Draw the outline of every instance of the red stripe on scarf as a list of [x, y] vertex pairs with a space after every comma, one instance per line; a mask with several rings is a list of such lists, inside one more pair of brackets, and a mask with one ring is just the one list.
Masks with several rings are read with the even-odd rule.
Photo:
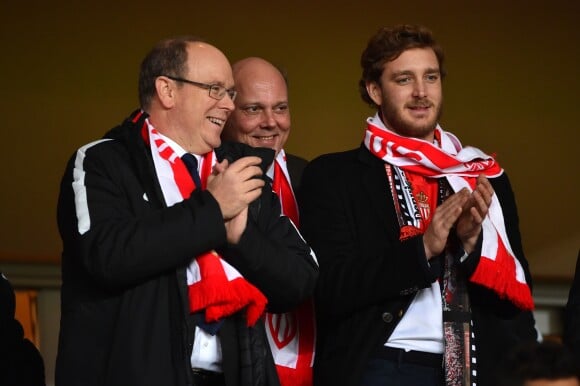
[[291, 187], [278, 161], [274, 161], [274, 176], [272, 186], [272, 188], [279, 198], [281, 203], [283, 213], [292, 220], [292, 221], [298, 228], [299, 224], [299, 219], [298, 210]]
[[[400, 136], [390, 131], [384, 130], [369, 123], [368, 130], [371, 134], [370, 151], [381, 159], [388, 155], [417, 162], [415, 165], [406, 165], [405, 169], [420, 175], [429, 176], [435, 176], [441, 173], [433, 168], [422, 165], [421, 162], [425, 160], [424, 156], [428, 156], [428, 160], [433, 163], [434, 167], [442, 171], [453, 168], [462, 167], [462, 173], [472, 175], [474, 178], [483, 173], [487, 176], [496, 176], [501, 173], [501, 168], [495, 160], [491, 157], [487, 159], [478, 159], [466, 162], [460, 162], [457, 158], [442, 151], [426, 141], [422, 141], [409, 137]], [[376, 138], [380, 138], [381, 145], [379, 150], [373, 147]]]
[[296, 368], [292, 368], [283, 366], [276, 365], [276, 371], [277, 371], [281, 386], [313, 386], [313, 375], [311, 366], [308, 363], [307, 366], [300, 365]]
[[[315, 329], [314, 306], [313, 301], [309, 299], [292, 311], [282, 314], [267, 314], [266, 321], [266, 328], [271, 338], [278, 350], [284, 350], [284, 354], [277, 354], [286, 357], [294, 346], [290, 344], [297, 338], [298, 352], [290, 353], [295, 357], [296, 367], [289, 367], [276, 362], [276, 368], [281, 386], [313, 386], [313, 380], [312, 368], [315, 346]], [[279, 198], [283, 214], [290, 218], [295, 225], [299, 227], [299, 210], [290, 183], [285, 174], [279, 160], [275, 160], [272, 188]], [[282, 318], [285, 320], [285, 331], [281, 331]], [[284, 157], [281, 162], [286, 162]]]

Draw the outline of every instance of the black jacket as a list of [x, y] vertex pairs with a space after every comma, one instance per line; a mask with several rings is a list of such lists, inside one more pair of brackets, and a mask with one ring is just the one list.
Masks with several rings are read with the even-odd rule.
[[[372, 155], [365, 147], [354, 150], [322, 156], [310, 162], [304, 171], [300, 194], [301, 231], [317, 255], [320, 267], [320, 273], [315, 294], [318, 326], [317, 352], [314, 367], [315, 386], [341, 385], [346, 386], [358, 386], [364, 367], [373, 353], [385, 343], [403, 316], [417, 291], [429, 287], [436, 277], [430, 270], [425, 255], [422, 237], [413, 237], [403, 242], [399, 241], [399, 227], [383, 161]], [[519, 312], [507, 302], [499, 299], [489, 290], [471, 285], [469, 290], [476, 336], [479, 385], [494, 384], [486, 379], [505, 350], [522, 340], [536, 338], [532, 314]], [[491, 181], [503, 207], [510, 242], [525, 271], [529, 283], [531, 279], [521, 246], [515, 202], [506, 174]], [[473, 266], [463, 268], [472, 270], [477, 262], [470, 257]]]
[[292, 154], [286, 153], [286, 161], [288, 170], [290, 177], [292, 188], [296, 197], [299, 193], [300, 189], [300, 184], [302, 176], [303, 171], [309, 161], [301, 157]]
[[[193, 343], [193, 322], [187, 305], [185, 269], [193, 257], [212, 249], [218, 250], [226, 260], [267, 296], [269, 309], [282, 310], [290, 309], [312, 294], [317, 273], [310, 249], [287, 219], [280, 216], [279, 202], [267, 183], [261, 196], [251, 207], [247, 227], [238, 245], [228, 245], [221, 212], [217, 202], [208, 191], [196, 191], [182, 202], [167, 208], [156, 176], [150, 151], [142, 136], [146, 115], [136, 112], [120, 126], [107, 133], [103, 139], [80, 148], [72, 157], [63, 176], [58, 204], [58, 224], [63, 243], [62, 268], [62, 314], [56, 369], [56, 384], [60, 386], [75, 385], [191, 385], [190, 356]], [[263, 323], [257, 323], [255, 328], [247, 328], [240, 314], [226, 319], [219, 333], [223, 351], [223, 368], [228, 386], [277, 384], [270, 353], [261, 330]], [[227, 157], [233, 160], [253, 150], [240, 144], [226, 144], [215, 152], [220, 158]]]

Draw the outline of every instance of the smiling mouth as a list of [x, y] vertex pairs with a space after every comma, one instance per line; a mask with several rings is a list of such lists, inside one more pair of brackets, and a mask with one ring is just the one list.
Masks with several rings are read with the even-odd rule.
[[221, 127], [224, 125], [225, 121], [224, 119], [220, 119], [215, 117], [208, 117], [208, 120], [213, 123]]
[[270, 141], [275, 139], [276, 135], [272, 135], [270, 136], [254, 136], [253, 138], [259, 141]]

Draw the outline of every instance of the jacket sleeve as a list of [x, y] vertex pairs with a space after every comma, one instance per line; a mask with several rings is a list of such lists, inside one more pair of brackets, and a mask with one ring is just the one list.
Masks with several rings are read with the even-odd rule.
[[[322, 315], [341, 318], [367, 307], [378, 306], [390, 301], [413, 294], [419, 289], [427, 287], [436, 279], [431, 271], [425, 255], [421, 237], [413, 237], [403, 242], [399, 240], [396, 220], [390, 212], [386, 177], [373, 184], [380, 190], [381, 185], [385, 187], [378, 201], [383, 203], [385, 213], [370, 204], [363, 182], [363, 168], [353, 167], [356, 162], [354, 158], [345, 159], [341, 156], [333, 158], [324, 157], [311, 161], [304, 171], [300, 190], [301, 229], [307, 241], [316, 253], [320, 266], [320, 273], [316, 289], [317, 311]], [[375, 171], [372, 177], [381, 176], [380, 171]], [[394, 224], [386, 224], [390, 218]]]
[[258, 202], [254, 202], [249, 214], [247, 226], [238, 244], [230, 245], [221, 252], [224, 257], [234, 267], [250, 282], [263, 292], [268, 300], [268, 312], [285, 312], [293, 309], [313, 294], [318, 273], [318, 267], [315, 255], [288, 217], [281, 215], [281, 209], [278, 197], [273, 193], [270, 185], [267, 183]]
[[63, 269], [63, 276], [69, 272], [67, 267], [80, 266], [80, 271], [105, 288], [116, 289], [135, 285], [140, 282], [186, 265], [194, 256], [225, 243], [226, 235], [220, 210], [218, 204], [208, 192], [198, 192], [182, 202], [170, 207], [165, 207], [163, 198], [158, 195], [159, 188], [153, 173], [146, 174], [147, 178], [139, 177], [135, 165], [131, 162], [126, 149], [114, 140], [104, 140], [79, 149], [69, 163], [62, 181], [58, 205], [58, 218], [59, 230], [64, 243], [63, 260], [68, 263]]

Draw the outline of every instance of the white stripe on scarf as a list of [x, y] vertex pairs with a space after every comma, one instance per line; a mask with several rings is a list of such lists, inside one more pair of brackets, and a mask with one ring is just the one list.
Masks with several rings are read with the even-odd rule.
[[[465, 187], [473, 191], [466, 178], [475, 178], [489, 166], [493, 165], [499, 172], [490, 174], [486, 173], [489, 178], [499, 177], [503, 172], [491, 157], [475, 147], [462, 147], [457, 137], [441, 129], [438, 124], [436, 128], [441, 138], [441, 148], [424, 140], [401, 136], [386, 128], [378, 115], [367, 118], [367, 123], [396, 137], [400, 137], [402, 141], [414, 141], [418, 146], [423, 146], [435, 156], [442, 158], [451, 157], [461, 162], [453, 167], [441, 168], [434, 164], [428, 155], [420, 151], [396, 146], [396, 152], [413, 156], [411, 157], [394, 156], [394, 142], [386, 142], [366, 129], [364, 143], [368, 150], [386, 162], [400, 168], [420, 168], [429, 170], [429, 177], [445, 177], [455, 193]], [[495, 193], [488, 212], [482, 224], [483, 240], [481, 258], [495, 262], [499, 251], [498, 236], [505, 247], [508, 254], [515, 266], [515, 280], [519, 283], [527, 286], [523, 268], [514, 253], [507, 236], [501, 205]], [[501, 297], [506, 297], [522, 308], [533, 309], [533, 301], [529, 287], [520, 286], [515, 294], [510, 292], [512, 286], [500, 283], [491, 278], [495, 275], [491, 272], [490, 278], [475, 275], [482, 279], [477, 283], [496, 290]]]

